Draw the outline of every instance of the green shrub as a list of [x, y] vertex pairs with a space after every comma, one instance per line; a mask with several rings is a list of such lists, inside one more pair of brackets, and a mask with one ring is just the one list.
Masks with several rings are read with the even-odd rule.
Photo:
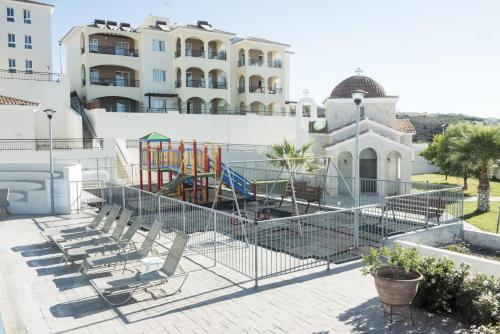
[[462, 322], [480, 325], [485, 325], [491, 323], [498, 324], [500, 320], [500, 280], [495, 277], [481, 274], [472, 277], [468, 277], [464, 282], [462, 289], [457, 293], [457, 303], [460, 307], [456, 310]]
[[420, 262], [419, 271], [423, 275], [423, 279], [420, 283], [418, 291], [414, 301], [415, 306], [434, 313], [439, 313], [452, 314], [457, 307], [457, 295], [463, 287], [465, 278], [469, 273], [469, 267], [463, 264], [457, 268], [452, 260], [445, 258], [427, 257], [423, 257]]
[[397, 272], [403, 273], [412, 270], [420, 272], [424, 277], [419, 285], [418, 291], [413, 303], [417, 307], [435, 313], [440, 313], [458, 318], [461, 322], [478, 326], [492, 324], [489, 328], [485, 327], [476, 327], [475, 330], [483, 330], [476, 333], [495, 333], [500, 323], [500, 279], [495, 277], [482, 274], [476, 275], [471, 275], [467, 264], [460, 264], [457, 268], [453, 261], [447, 258], [422, 257], [415, 248], [405, 249], [397, 244], [392, 249], [386, 248], [372, 249], [368, 255], [363, 258], [364, 267], [362, 270], [364, 274], [368, 274], [381, 267], [390, 267], [394, 269], [397, 277]]

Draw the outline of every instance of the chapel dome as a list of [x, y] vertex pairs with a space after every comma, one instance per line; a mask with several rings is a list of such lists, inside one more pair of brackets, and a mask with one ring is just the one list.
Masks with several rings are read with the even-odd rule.
[[368, 93], [364, 96], [368, 98], [387, 97], [386, 93], [384, 89], [378, 82], [371, 78], [366, 76], [360, 75], [354, 75], [344, 80], [337, 85], [332, 91], [330, 97], [332, 99], [347, 98], [351, 98], [352, 91], [358, 90], [362, 90]]

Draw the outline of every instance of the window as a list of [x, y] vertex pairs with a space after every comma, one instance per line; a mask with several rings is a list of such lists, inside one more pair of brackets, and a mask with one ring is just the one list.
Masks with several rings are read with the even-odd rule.
[[153, 108], [156, 109], [161, 109], [166, 110], [167, 108], [167, 100], [165, 99], [154, 99], [153, 102]]
[[15, 21], [14, 16], [14, 9], [12, 8], [7, 8], [7, 21], [9, 22], [13, 22]]
[[131, 104], [129, 100], [117, 100], [116, 105], [116, 112], [130, 112], [131, 110]]
[[119, 86], [132, 87], [130, 79], [130, 73], [128, 72], [121, 71], [117, 71], [115, 72], [116, 86]]
[[25, 35], [25, 49], [32, 49], [32, 37], [29, 35]]
[[166, 51], [165, 50], [165, 41], [161, 40], [153, 40], [153, 51], [162, 52]]
[[156, 81], [162, 81], [162, 82], [166, 81], [166, 72], [165, 70], [155, 69], [153, 71], [153, 80]]
[[8, 61], [9, 72], [16, 72], [16, 63], [15, 59], [13, 59], [9, 58]]
[[116, 42], [115, 50], [115, 54], [118, 55], [129, 55], [129, 50], [130, 46], [128, 42], [121, 41], [117, 41], [119, 42]]
[[360, 118], [366, 117], [365, 116], [365, 111], [364, 107], [360, 107]]
[[16, 47], [15, 34], [9, 33], [8, 34], [8, 47], [14, 48]]
[[99, 82], [99, 79], [100, 75], [99, 70], [95, 69], [91, 69], [90, 72], [90, 79], [91, 83], [95, 83]]
[[99, 40], [97, 39], [90, 39], [89, 51], [92, 52], [98, 52], [99, 44]]
[[33, 73], [33, 67], [32, 60], [27, 60], [25, 61], [26, 73], [31, 73], [29, 74]]
[[24, 9], [24, 15], [23, 13], [24, 19], [24, 23], [27, 24], [31, 24], [31, 11], [29, 10]]

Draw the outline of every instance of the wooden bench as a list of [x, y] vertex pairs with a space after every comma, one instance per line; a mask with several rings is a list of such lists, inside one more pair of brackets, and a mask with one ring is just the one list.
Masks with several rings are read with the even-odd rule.
[[[306, 182], [296, 182], [293, 187], [295, 191], [295, 199], [301, 201], [306, 201], [307, 205], [305, 211], [306, 214], [310, 206], [310, 203], [317, 202], [321, 211], [321, 201], [323, 189], [320, 187], [308, 186]], [[284, 196], [282, 195], [280, 203], [278, 207], [281, 207], [285, 197], [293, 197], [293, 192], [292, 187], [289, 183], [286, 187]]]
[[7, 209], [9, 205], [8, 196], [9, 198], [9, 189], [0, 189], [0, 219], [6, 217], [8, 213], [8, 209]]
[[414, 196], [390, 198], [386, 203], [386, 210], [392, 211], [394, 220], [396, 221], [395, 212], [403, 212], [426, 217], [426, 222], [430, 219], [437, 219], [438, 224], [445, 211], [445, 207], [448, 202], [439, 197], [424, 195], [419, 196], [417, 195], [412, 195]]

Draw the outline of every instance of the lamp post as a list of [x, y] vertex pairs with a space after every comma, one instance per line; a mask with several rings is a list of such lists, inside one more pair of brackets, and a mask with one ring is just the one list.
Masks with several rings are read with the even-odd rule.
[[[360, 90], [356, 90], [352, 92], [352, 98], [356, 106], [356, 118], [355, 151], [354, 160], [355, 164], [354, 169], [355, 169], [354, 174], [355, 178], [354, 193], [355, 207], [359, 209], [360, 203], [360, 164], [359, 147], [360, 125], [360, 116], [361, 104], [367, 92]], [[359, 231], [360, 213], [358, 209], [355, 212], [355, 233], [354, 231], [355, 246], [358, 247], [359, 245]]]
[[53, 160], [53, 149], [52, 128], [52, 124], [51, 122], [54, 115], [56, 111], [55, 111], [51, 109], [46, 109], [42, 111], [45, 112], [49, 121], [49, 155], [50, 163], [49, 161], [50, 169], [50, 186], [51, 208], [51, 213], [53, 216], [55, 212], [54, 207], [54, 181]]

